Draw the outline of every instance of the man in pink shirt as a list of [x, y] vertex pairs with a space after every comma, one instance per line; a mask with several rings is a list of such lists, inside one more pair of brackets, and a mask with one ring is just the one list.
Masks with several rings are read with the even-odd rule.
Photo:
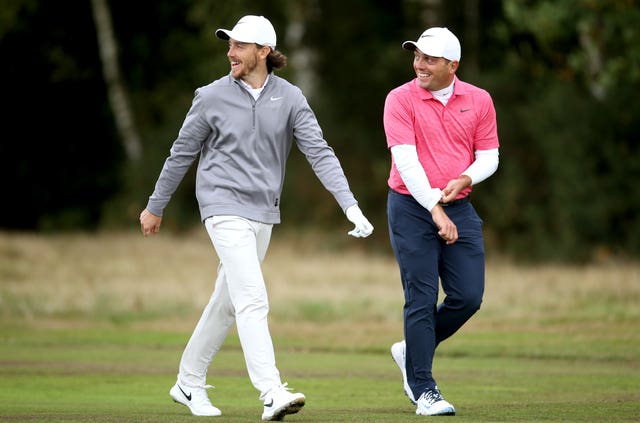
[[[432, 365], [436, 346], [453, 334], [479, 309], [484, 291], [485, 260], [482, 221], [469, 201], [472, 186], [491, 176], [497, 170], [499, 146], [495, 108], [488, 92], [458, 79], [456, 75], [462, 51], [457, 37], [446, 28], [434, 27], [423, 32], [417, 41], [405, 41], [402, 47], [413, 52], [413, 66], [416, 78], [392, 90], [387, 97], [384, 110], [384, 127], [392, 161], [389, 179], [388, 218], [391, 245], [399, 265], [405, 300], [404, 311], [404, 341], [393, 344], [391, 352], [403, 375], [405, 393], [417, 407], [416, 415], [454, 415], [456, 409], [442, 397], [432, 374]], [[445, 295], [443, 302], [437, 305], [440, 279]]]

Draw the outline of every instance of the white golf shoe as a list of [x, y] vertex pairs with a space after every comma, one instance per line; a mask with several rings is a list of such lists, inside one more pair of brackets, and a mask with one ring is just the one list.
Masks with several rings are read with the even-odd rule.
[[178, 382], [170, 389], [169, 393], [172, 399], [177, 403], [184, 405], [189, 408], [192, 414], [196, 416], [219, 416], [223, 413], [219, 409], [212, 405], [207, 394], [206, 390], [212, 386], [206, 384], [204, 387], [194, 388], [183, 387]]
[[276, 385], [268, 391], [262, 394], [259, 399], [263, 401], [264, 409], [262, 415], [262, 421], [279, 421], [283, 419], [285, 415], [297, 413], [305, 404], [305, 396], [301, 393], [294, 393], [288, 392], [292, 389], [288, 388], [286, 383], [284, 384]]
[[402, 373], [403, 381], [403, 385], [405, 394], [414, 405], [417, 404], [412, 391], [409, 386], [407, 381], [406, 368], [406, 344], [404, 340], [399, 342], [394, 343], [391, 348], [391, 354], [394, 361], [397, 365]]
[[416, 414], [421, 415], [435, 416], [440, 415], [455, 415], [455, 410], [453, 406], [444, 399], [438, 389], [426, 390], [418, 399], [417, 404]]

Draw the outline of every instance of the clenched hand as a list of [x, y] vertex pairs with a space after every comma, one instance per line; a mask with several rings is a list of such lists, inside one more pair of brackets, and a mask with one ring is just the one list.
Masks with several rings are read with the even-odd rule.
[[162, 217], [154, 215], [146, 209], [141, 212], [139, 220], [140, 220], [141, 228], [142, 233], [145, 237], [149, 235], [154, 235], [158, 233], [161, 225]]

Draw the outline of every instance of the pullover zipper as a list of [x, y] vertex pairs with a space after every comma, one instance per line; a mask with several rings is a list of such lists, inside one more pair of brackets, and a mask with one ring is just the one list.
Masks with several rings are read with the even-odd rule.
[[254, 100], [252, 104], [252, 128], [255, 132], [256, 122], [256, 101]]

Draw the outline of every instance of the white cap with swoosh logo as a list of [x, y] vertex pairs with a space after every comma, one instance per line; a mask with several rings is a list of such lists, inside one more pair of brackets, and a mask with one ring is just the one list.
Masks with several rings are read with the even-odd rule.
[[401, 45], [404, 49], [413, 51], [417, 48], [424, 54], [434, 57], [442, 57], [448, 60], [455, 61], [459, 61], [461, 56], [461, 48], [459, 40], [451, 31], [444, 27], [433, 27], [424, 31], [416, 42], [412, 41], [406, 41]]
[[233, 39], [240, 42], [249, 43], [254, 43], [259, 45], [268, 46], [272, 49], [275, 49], [277, 40], [274, 28], [268, 19], [262, 16], [248, 15], [241, 18], [232, 30], [222, 29], [217, 29], [215, 33], [217, 37], [224, 40]]

